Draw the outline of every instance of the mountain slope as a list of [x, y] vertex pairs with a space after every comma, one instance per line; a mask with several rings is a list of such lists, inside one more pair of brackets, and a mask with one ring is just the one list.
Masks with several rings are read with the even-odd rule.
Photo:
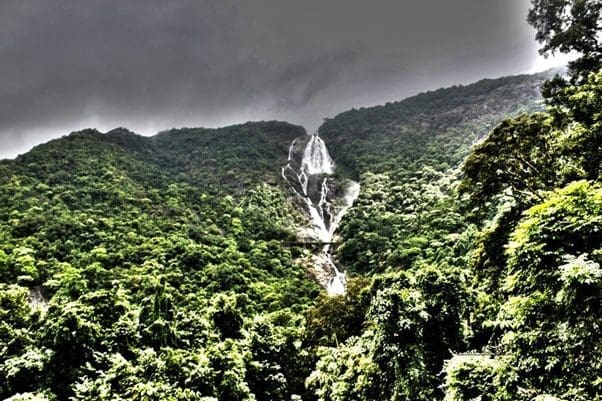
[[357, 175], [368, 171], [376, 173], [398, 168], [413, 171], [426, 164], [440, 171], [454, 166], [466, 155], [471, 144], [486, 133], [505, 117], [542, 109], [540, 87], [552, 73], [535, 74], [483, 80], [467, 86], [457, 86], [420, 94], [401, 101], [379, 106], [349, 110], [325, 121], [319, 130], [334, 159], [351, 173]]
[[[478, 90], [483, 82], [456, 92], [453, 88], [416, 97], [433, 100], [432, 108], [406, 112], [412, 99], [392, 105], [345, 113], [321, 127], [326, 139], [336, 146], [335, 160], [347, 167], [347, 174], [359, 175], [363, 191], [342, 226], [339, 258], [356, 278], [345, 300], [325, 300], [308, 313], [308, 331], [319, 338], [319, 357], [307, 383], [320, 400], [431, 400], [462, 401], [470, 399], [507, 400], [600, 400], [602, 393], [599, 377], [602, 355], [600, 302], [602, 291], [601, 147], [602, 72], [598, 71], [576, 86], [567, 85], [547, 94], [545, 110], [538, 106], [536, 96], [527, 96], [526, 105], [515, 104], [506, 94], [537, 83], [538, 77], [521, 77], [485, 83], [491, 92]], [[482, 109], [476, 99], [500, 106], [498, 114], [486, 112], [484, 120], [468, 111]], [[496, 124], [492, 131], [470, 149], [482, 131], [477, 122]], [[541, 112], [517, 115], [525, 105]], [[461, 97], [476, 90], [478, 96]]]
[[[290, 141], [304, 133], [302, 128], [283, 123], [248, 123], [216, 130], [175, 130], [148, 139], [119, 128], [104, 135], [94, 130], [81, 131], [40, 146], [14, 160], [0, 161], [0, 305], [0, 399], [21, 392], [45, 393], [50, 399], [102, 399], [108, 390], [110, 399], [143, 397], [150, 390], [157, 398], [214, 396], [234, 400], [247, 398], [251, 391], [258, 392], [272, 373], [281, 378], [278, 387], [289, 394], [302, 388], [303, 375], [296, 372], [300, 350], [293, 345], [298, 337], [299, 315], [318, 294], [318, 286], [294, 263], [290, 250], [282, 247], [280, 241], [292, 239], [299, 213], [288, 204], [283, 188], [274, 184]], [[264, 356], [260, 347], [274, 347], [274, 351]], [[149, 383], [149, 372], [158, 379]], [[236, 369], [243, 373], [228, 377]], [[209, 167], [201, 168], [211, 158]]]
[[[0, 317], [0, 399], [27, 392], [46, 400], [137, 399], [204, 400], [355, 400], [442, 400], [444, 380], [475, 399], [473, 386], [480, 381], [463, 378], [466, 358], [449, 365], [451, 352], [480, 351], [491, 338], [503, 340], [517, 362], [528, 352], [529, 330], [516, 340], [508, 330], [503, 338], [493, 336], [486, 325], [496, 317], [502, 295], [482, 291], [472, 269], [476, 253], [503, 249], [507, 236], [487, 244], [487, 251], [478, 248], [505, 222], [495, 220], [483, 228], [469, 221], [465, 200], [457, 194], [458, 167], [474, 143], [502, 119], [522, 112], [543, 109], [538, 90], [546, 75], [503, 78], [431, 92], [388, 105], [345, 112], [327, 122], [319, 129], [339, 169], [331, 178], [359, 178], [362, 192], [339, 228], [338, 262], [350, 272], [346, 295], [327, 298], [295, 260], [305, 251], [282, 245], [293, 243], [304, 218], [280, 173], [293, 139], [305, 133], [304, 128], [281, 122], [258, 122], [217, 129], [192, 128], [169, 130], [149, 139], [120, 128], [104, 134], [88, 129], [39, 146], [14, 160], [0, 162]], [[530, 244], [567, 230], [566, 220], [577, 216], [588, 224], [571, 226], [566, 238], [577, 238], [574, 258], [563, 261], [564, 248], [553, 254], [553, 261], [567, 264], [561, 296], [591, 294], [598, 283], [600, 184], [583, 183], [544, 196], [551, 198], [542, 206], [535, 205], [513, 236], [517, 244], [507, 276], [522, 268], [522, 255], [530, 255]], [[513, 368], [476, 356], [486, 386], [492, 375], [485, 368], [505, 366], [504, 375]], [[521, 324], [521, 311], [509, 300], [505, 307], [515, 325]], [[556, 271], [541, 275], [555, 292], [561, 284]], [[569, 320], [582, 298], [572, 297], [567, 310], [557, 307]], [[514, 294], [530, 297], [529, 289], [512, 282]], [[532, 271], [542, 272], [540, 254], [534, 253]], [[564, 345], [565, 337], [561, 321], [554, 344]], [[543, 311], [557, 298], [550, 296], [538, 308]], [[580, 314], [584, 329], [591, 335], [587, 316]], [[578, 346], [567, 360], [583, 357]], [[444, 366], [451, 375], [444, 378], [439, 374]], [[596, 371], [584, 362], [582, 372]], [[488, 203], [494, 216], [498, 203]]]
[[219, 192], [227, 188], [240, 192], [259, 183], [267, 183], [274, 185], [281, 183], [278, 167], [285, 164], [289, 145], [295, 138], [307, 134], [302, 127], [280, 122], [256, 122], [215, 129], [189, 128], [165, 131], [152, 138], [163, 164], [173, 171], [184, 173], [193, 185], [208, 186], [213, 190]]
[[370, 272], [383, 271], [388, 268], [409, 267], [415, 260], [429, 256], [424, 252], [433, 252], [432, 243], [448, 243], [451, 235], [463, 231], [462, 219], [449, 196], [453, 177], [451, 172], [469, 152], [471, 146], [502, 120], [518, 114], [543, 109], [539, 88], [550, 74], [543, 73], [479, 81], [470, 85], [437, 90], [385, 105], [348, 111], [326, 121], [319, 130], [337, 163], [346, 173], [360, 178], [362, 193], [341, 227], [342, 245], [339, 250], [339, 261], [353, 272]]
[[66, 180], [75, 173], [98, 174], [95, 164], [105, 162], [136, 179], [157, 185], [172, 180], [187, 182], [199, 187], [206, 192], [239, 194], [259, 183], [276, 184], [279, 176], [277, 167], [285, 162], [288, 147], [294, 138], [305, 134], [304, 128], [286, 123], [274, 122], [254, 122], [215, 129], [194, 128], [174, 129], [160, 133], [153, 137], [142, 137], [124, 128], [119, 128], [104, 134], [92, 129], [80, 131], [36, 147], [29, 152], [16, 158], [14, 162], [2, 161], [5, 166], [12, 166], [27, 174], [37, 174], [41, 179], [60, 180], [62, 174]]

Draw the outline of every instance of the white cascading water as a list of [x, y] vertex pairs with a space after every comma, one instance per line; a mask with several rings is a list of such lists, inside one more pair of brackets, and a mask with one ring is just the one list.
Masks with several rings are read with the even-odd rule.
[[301, 170], [305, 171], [308, 175], [327, 174], [334, 174], [334, 163], [331, 158], [324, 142], [321, 138], [316, 135], [312, 135], [310, 140], [306, 146], [303, 156]]
[[[314, 236], [321, 242], [325, 243], [320, 254], [312, 256], [315, 265], [328, 266], [332, 276], [324, 284], [328, 293], [332, 295], [345, 294], [346, 277], [345, 273], [338, 270], [333, 260], [330, 249], [336, 229], [342, 218], [359, 194], [360, 185], [356, 182], [350, 181], [340, 202], [334, 207], [329, 197], [329, 180], [335, 169], [335, 165], [322, 139], [316, 135], [312, 135], [305, 146], [299, 169], [295, 170], [292, 165], [296, 143], [303, 137], [295, 139], [290, 146], [288, 156], [288, 163], [282, 169], [282, 177], [289, 182], [295, 194], [305, 202], [312, 223]], [[323, 177], [320, 187], [320, 196], [319, 201], [313, 202], [308, 191], [310, 179]], [[293, 173], [287, 177], [287, 172]]]

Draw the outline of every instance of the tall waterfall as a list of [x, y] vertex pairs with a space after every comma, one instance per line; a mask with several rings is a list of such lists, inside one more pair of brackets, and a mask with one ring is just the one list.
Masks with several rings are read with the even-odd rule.
[[312, 262], [315, 269], [322, 269], [324, 273], [321, 283], [331, 295], [345, 293], [346, 275], [337, 268], [331, 253], [331, 245], [337, 228], [342, 218], [359, 194], [359, 185], [356, 181], [346, 180], [342, 196], [335, 196], [335, 188], [343, 186], [332, 178], [335, 169], [335, 165], [323, 140], [317, 134], [312, 136], [296, 138], [290, 145], [287, 164], [282, 168], [282, 175], [305, 206], [305, 210], [312, 224], [308, 237], [324, 243], [320, 252], [311, 256]]

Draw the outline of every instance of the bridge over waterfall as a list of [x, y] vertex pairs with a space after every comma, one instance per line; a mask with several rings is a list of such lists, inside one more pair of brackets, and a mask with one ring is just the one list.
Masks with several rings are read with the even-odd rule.
[[321, 247], [329, 245], [330, 246], [335, 246], [341, 243], [339, 242], [333, 242], [313, 241], [283, 241], [282, 244], [285, 247], [291, 247], [295, 246], [304, 247]]

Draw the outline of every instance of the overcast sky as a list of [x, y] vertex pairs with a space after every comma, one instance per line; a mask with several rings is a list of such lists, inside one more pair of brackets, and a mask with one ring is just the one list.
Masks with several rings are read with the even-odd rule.
[[421, 91], [491, 77], [538, 71], [558, 62], [539, 58], [533, 32], [526, 22], [528, 0], [221, 0], [0, 0], [0, 158], [13, 157], [28, 150], [31, 146], [81, 128], [94, 127], [104, 131], [122, 125], [146, 136], [171, 127], [213, 127], [254, 120], [279, 119], [304, 125], [311, 133], [325, 118], [353, 107], [372, 105], [400, 99]]

